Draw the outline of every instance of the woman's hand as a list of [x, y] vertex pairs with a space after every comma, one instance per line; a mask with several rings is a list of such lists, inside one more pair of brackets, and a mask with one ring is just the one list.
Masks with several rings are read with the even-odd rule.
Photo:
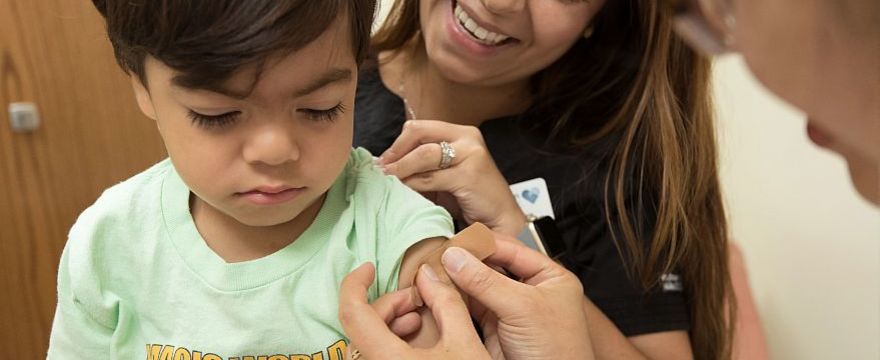
[[460, 295], [451, 285], [443, 284], [427, 265], [422, 266], [415, 280], [424, 303], [430, 308], [439, 328], [441, 337], [433, 348], [413, 348], [399, 337], [414, 331], [418, 316], [414, 311], [418, 304], [406, 289], [381, 296], [372, 305], [367, 303], [367, 290], [375, 279], [375, 268], [370, 264], [364, 264], [350, 273], [342, 282], [340, 293], [339, 317], [343, 327], [351, 342], [351, 349], [356, 349], [365, 360], [383, 359], [473, 359], [477, 360], [490, 359], [489, 355], [472, 325], [470, 315]]
[[583, 287], [576, 276], [549, 258], [497, 233], [496, 235], [496, 252], [485, 260], [486, 264], [506, 269], [517, 281], [497, 272], [460, 248], [448, 248], [442, 258], [443, 264], [452, 280], [462, 292], [469, 295], [471, 312], [481, 325], [484, 334], [486, 346], [494, 359], [593, 359], [593, 355], [586, 315], [583, 305]]
[[[407, 334], [414, 324], [400, 325], [402, 315], [413, 309], [412, 300], [405, 306], [388, 305], [413, 298], [407, 295], [396, 295], [400, 300], [386, 300], [384, 305], [379, 305], [381, 298], [371, 305], [366, 302], [366, 290], [374, 280], [372, 266], [363, 266], [350, 273], [343, 282], [340, 303], [340, 317], [343, 326], [353, 345], [368, 359], [397, 358], [456, 359], [460, 358], [477, 359], [492, 358], [499, 359], [592, 359], [593, 355], [584, 307], [581, 283], [573, 274], [543, 255], [496, 234], [497, 252], [485, 260], [491, 265], [503, 267], [523, 282], [511, 279], [495, 271], [460, 248], [450, 248], [443, 254], [443, 264], [452, 280], [459, 289], [470, 296], [471, 315], [454, 288], [434, 279], [429, 267], [424, 265], [416, 279], [416, 285], [426, 305], [430, 308], [440, 327], [441, 341], [432, 349], [414, 349], [397, 337]], [[471, 324], [470, 315], [476, 316], [481, 325], [487, 343], [481, 344]], [[389, 322], [395, 330], [394, 334], [388, 327]]]
[[[514, 236], [525, 226], [526, 220], [511, 192], [508, 184], [493, 161], [480, 132], [476, 127], [451, 124], [442, 121], [420, 120], [406, 121], [400, 135], [395, 141], [379, 158], [377, 164], [383, 167], [386, 174], [397, 176], [406, 185], [445, 207], [455, 216], [462, 218], [466, 223], [481, 222], [496, 231]], [[455, 150], [455, 157], [446, 169], [440, 169], [441, 151], [440, 142], [446, 141]]]

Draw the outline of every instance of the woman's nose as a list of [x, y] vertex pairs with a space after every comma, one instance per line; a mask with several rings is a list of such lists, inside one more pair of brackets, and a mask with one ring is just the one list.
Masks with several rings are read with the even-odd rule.
[[524, 9], [526, 0], [481, 0], [481, 1], [486, 9], [493, 13], [501, 15], [518, 12], [522, 11]]

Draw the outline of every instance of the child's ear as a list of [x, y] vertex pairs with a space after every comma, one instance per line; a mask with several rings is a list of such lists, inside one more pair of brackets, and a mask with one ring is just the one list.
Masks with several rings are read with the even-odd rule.
[[144, 84], [140, 80], [138, 76], [132, 75], [130, 77], [138, 105], [143, 114], [149, 118], [155, 120], [157, 120], [156, 112], [149, 92]]

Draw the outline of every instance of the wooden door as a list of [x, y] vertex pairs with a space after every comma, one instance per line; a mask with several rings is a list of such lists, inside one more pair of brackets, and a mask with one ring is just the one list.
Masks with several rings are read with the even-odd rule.
[[[137, 111], [129, 82], [114, 61], [100, 16], [88, 0], [0, 0], [0, 290], [0, 349], [4, 349], [3, 358], [30, 359], [44, 358], [56, 302], [56, 269], [67, 232], [80, 212], [94, 201], [103, 189], [136, 173], [164, 157], [164, 150], [153, 123]], [[29, 133], [11, 132], [7, 103], [22, 101], [36, 103], [42, 122], [36, 131]]]

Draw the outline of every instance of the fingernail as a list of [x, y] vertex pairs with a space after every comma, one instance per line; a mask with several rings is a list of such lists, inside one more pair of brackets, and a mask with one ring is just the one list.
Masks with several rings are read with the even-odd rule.
[[439, 281], [439, 279], [437, 275], [431, 268], [431, 267], [426, 264], [422, 264], [421, 267], [420, 271], [427, 277], [431, 280], [434, 281]]
[[469, 259], [467, 255], [463, 249], [456, 247], [449, 247], [443, 254], [441, 260], [445, 268], [450, 272], [455, 273], [459, 272]]
[[378, 167], [380, 171], [382, 171], [383, 174], [388, 175], [388, 171], [387, 167], [383, 166], [380, 166]]
[[411, 286], [410, 289], [410, 294], [412, 298], [413, 303], [416, 307], [420, 307], [424, 305], [424, 303], [420, 295], [416, 286]]
[[381, 156], [373, 159], [373, 164], [378, 165], [379, 165], [383, 162], [383, 158]]

